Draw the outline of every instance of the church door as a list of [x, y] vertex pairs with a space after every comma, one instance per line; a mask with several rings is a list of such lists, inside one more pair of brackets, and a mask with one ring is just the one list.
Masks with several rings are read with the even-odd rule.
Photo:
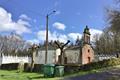
[[91, 61], [90, 57], [88, 57], [88, 63], [92, 62]]

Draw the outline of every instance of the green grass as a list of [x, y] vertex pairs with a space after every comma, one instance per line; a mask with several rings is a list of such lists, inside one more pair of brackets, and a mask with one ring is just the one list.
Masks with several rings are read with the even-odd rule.
[[[0, 70], [0, 80], [56, 80], [63, 79], [69, 77], [81, 76], [84, 75], [94, 73], [102, 72], [112, 69], [116, 68], [120, 68], [120, 65], [113, 67], [108, 67], [100, 69], [95, 69], [87, 71], [79, 71], [78, 73], [68, 74], [67, 74], [63, 77], [48, 78], [44, 78], [44, 75], [40, 73], [32, 73], [24, 72], [18, 73], [17, 70], [10, 70], [12, 71], [6, 70]], [[111, 80], [116, 80], [117, 79], [113, 79]], [[115, 77], [114, 77], [112, 78], [117, 78]], [[108, 79], [110, 80], [112, 79]]]
[[81, 71], [77, 73], [72, 74], [68, 74], [63, 77], [47, 78], [44, 78], [44, 75], [40, 73], [30, 73], [26, 72], [18, 73], [17, 70], [8, 71], [6, 70], [0, 70], [0, 80], [57, 80], [62, 79], [67, 77], [71, 77], [75, 76], [88, 74], [91, 73], [98, 72], [94, 70], [88, 71]]
[[8, 71], [6, 70], [0, 70], [0, 80], [47, 80], [45, 79], [50, 80], [55, 80], [62, 79], [57, 77], [53, 78], [44, 78], [43, 74], [37, 73], [28, 73], [24, 72], [20, 73], [17, 73], [17, 70]]

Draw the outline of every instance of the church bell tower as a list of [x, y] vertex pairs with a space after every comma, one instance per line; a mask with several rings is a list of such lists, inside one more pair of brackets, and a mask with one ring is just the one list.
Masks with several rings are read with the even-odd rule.
[[90, 34], [91, 36], [88, 26], [86, 26], [83, 33], [83, 38], [84, 44], [90, 44]]

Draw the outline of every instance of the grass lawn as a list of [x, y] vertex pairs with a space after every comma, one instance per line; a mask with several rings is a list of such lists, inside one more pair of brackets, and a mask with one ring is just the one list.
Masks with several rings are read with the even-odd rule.
[[67, 77], [71, 77], [79, 75], [83, 75], [91, 73], [98, 72], [96, 70], [86, 71], [81, 71], [77, 73], [72, 74], [68, 74], [63, 77], [47, 78], [44, 78], [44, 75], [40, 73], [30, 73], [26, 72], [18, 73], [17, 70], [10, 70], [12, 71], [4, 70], [0, 70], [0, 80], [57, 80], [62, 79]]
[[56, 78], [58, 77], [52, 78], [44, 78], [43, 74], [37, 73], [27, 73], [25, 72], [21, 73], [17, 73], [17, 70], [8, 71], [6, 70], [0, 70], [0, 80], [47, 80], [45, 79], [50, 80], [57, 80], [62, 78]]
[[0, 80], [56, 80], [63, 79], [69, 77], [81, 76], [84, 75], [92, 73], [104, 72], [105, 70], [109, 70], [115, 68], [115, 67], [120, 69], [120, 64], [119, 66], [111, 67], [104, 68], [100, 69], [96, 69], [88, 71], [79, 71], [78, 73], [68, 74], [67, 74], [63, 77], [48, 78], [44, 78], [43, 74], [39, 73], [30, 73], [26, 72], [18, 73], [17, 70], [10, 70], [12, 71], [4, 70], [0, 70]]

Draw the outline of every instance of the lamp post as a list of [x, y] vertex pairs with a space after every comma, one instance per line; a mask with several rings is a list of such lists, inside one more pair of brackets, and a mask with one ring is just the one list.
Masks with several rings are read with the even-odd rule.
[[48, 47], [48, 22], [49, 16], [56, 12], [57, 11], [52, 11], [52, 12], [46, 15], [46, 46], [45, 59], [45, 65], [47, 63], [47, 59]]

